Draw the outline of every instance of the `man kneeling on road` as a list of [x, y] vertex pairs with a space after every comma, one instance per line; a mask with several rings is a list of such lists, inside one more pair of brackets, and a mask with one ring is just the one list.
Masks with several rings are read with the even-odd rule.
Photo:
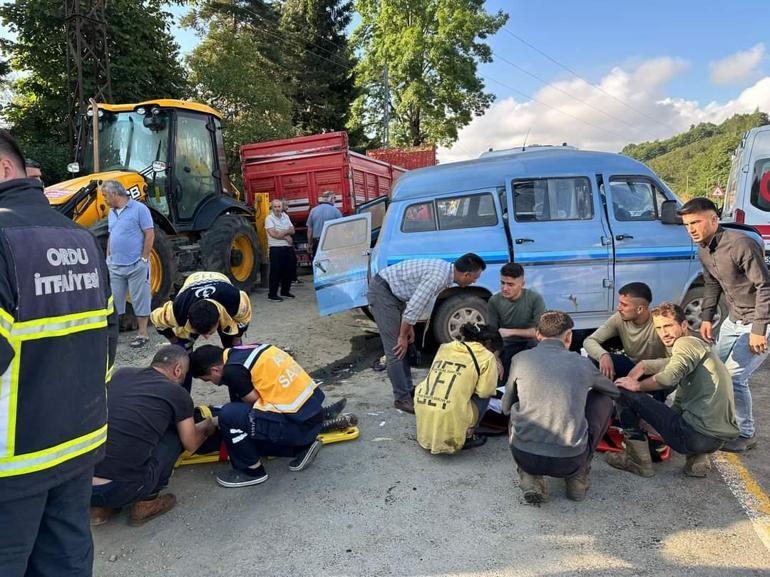
[[[720, 449], [723, 444], [738, 437], [732, 382], [728, 370], [708, 344], [696, 337], [688, 336], [689, 328], [683, 309], [674, 303], [663, 303], [651, 311], [655, 328], [665, 346], [671, 348], [671, 358], [666, 361], [644, 361], [632, 370], [629, 376], [618, 379], [615, 383], [622, 389], [619, 401], [621, 423], [626, 438], [624, 452], [607, 454], [607, 462], [612, 466], [645, 477], [654, 475], [646, 434], [640, 428], [639, 421], [643, 420], [654, 428], [671, 448], [687, 457], [683, 472], [686, 476], [705, 477], [710, 467], [708, 455]], [[672, 408], [654, 399], [645, 392], [677, 386], [675, 399]], [[644, 372], [653, 375], [639, 381]]]
[[392, 385], [395, 408], [414, 414], [414, 404], [412, 400], [413, 384], [409, 362], [405, 357], [409, 346], [415, 339], [414, 325], [426, 316], [441, 292], [455, 284], [464, 288], [477, 281], [486, 266], [482, 258], [473, 253], [467, 253], [452, 263], [437, 259], [420, 259], [408, 260], [386, 267], [373, 277], [368, 293], [368, 300], [381, 337], [386, 358], [387, 372]]
[[[605, 323], [584, 340], [584, 347], [590, 358], [598, 362], [599, 370], [608, 378], [612, 380], [618, 377], [626, 377], [639, 361], [667, 358], [666, 348], [656, 333], [649, 307], [652, 300], [652, 294], [649, 286], [641, 282], [633, 282], [620, 287], [617, 310]], [[612, 339], [618, 339], [623, 349], [623, 353], [611, 353], [603, 345]]]
[[91, 513], [92, 525], [99, 525], [105, 522], [121, 507], [131, 504], [129, 524], [137, 526], [174, 508], [177, 499], [172, 493], [157, 494], [167, 485], [182, 448], [192, 453], [217, 429], [211, 418], [194, 424], [192, 397], [181, 386], [189, 367], [189, 356], [181, 347], [165, 346], [157, 352], [148, 368], [124, 368], [117, 371], [108, 385], [108, 433], [105, 459], [96, 466], [92, 482]]
[[231, 397], [239, 398], [244, 402], [231, 402], [222, 407], [219, 417], [220, 430], [228, 450], [232, 469], [217, 476], [217, 481], [222, 487], [235, 488], [263, 483], [269, 478], [261, 460], [262, 456], [293, 457], [288, 466], [291, 471], [301, 471], [310, 465], [323, 444], [316, 438], [325, 429], [334, 430], [355, 424], [355, 417], [344, 415], [335, 419], [345, 405], [345, 398], [327, 407], [322, 407], [325, 396], [316, 383], [288, 353], [271, 344], [253, 344], [224, 349], [211, 345], [203, 345], [191, 354], [191, 372], [194, 377], [219, 385], [227, 385]]
[[546, 311], [540, 318], [537, 328], [538, 345], [533, 349], [523, 351], [512, 358], [510, 374], [502, 404], [504, 414], [510, 414], [510, 442], [512, 454], [519, 468], [520, 484], [524, 498], [528, 503], [537, 504], [547, 500], [548, 491], [545, 476], [565, 478], [567, 498], [581, 502], [585, 497], [589, 483], [590, 462], [599, 442], [606, 431], [613, 408], [612, 398], [618, 397], [618, 390], [612, 382], [600, 373], [591, 361], [569, 350], [572, 340], [573, 321], [567, 313], [560, 311]]

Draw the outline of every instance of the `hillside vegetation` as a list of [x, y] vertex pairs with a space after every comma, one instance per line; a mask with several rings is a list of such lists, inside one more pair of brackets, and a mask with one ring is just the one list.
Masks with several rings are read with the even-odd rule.
[[717, 125], [710, 123], [703, 123], [692, 126], [688, 131], [667, 139], [628, 145], [620, 152], [648, 164], [672, 189], [680, 198], [687, 199], [697, 196], [710, 196], [717, 185], [725, 189], [729, 173], [731, 156], [746, 130], [754, 127], [770, 124], [769, 115], [758, 110], [751, 114], [736, 115]]

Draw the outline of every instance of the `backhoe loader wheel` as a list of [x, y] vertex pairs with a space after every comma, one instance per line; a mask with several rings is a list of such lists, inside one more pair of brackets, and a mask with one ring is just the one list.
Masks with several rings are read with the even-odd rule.
[[[177, 268], [172, 245], [166, 234], [156, 225], [154, 229], [155, 234], [153, 246], [149, 259], [150, 267], [150, 287], [152, 296], [151, 309], [158, 307], [168, 300], [173, 287], [177, 272]], [[136, 330], [138, 326], [130, 300], [130, 295], [127, 295], [126, 312], [120, 319], [120, 331], [126, 331]]]
[[250, 291], [256, 283], [259, 275], [261, 259], [259, 246], [255, 229], [245, 217], [238, 215], [223, 215], [218, 218], [210, 229], [203, 234], [200, 242], [202, 262], [205, 270], [224, 273], [228, 276], [234, 285], [241, 290]]

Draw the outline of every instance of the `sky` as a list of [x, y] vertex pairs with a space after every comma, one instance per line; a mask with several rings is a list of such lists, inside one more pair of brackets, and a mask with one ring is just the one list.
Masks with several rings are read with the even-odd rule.
[[[585, 149], [619, 151], [625, 144], [670, 137], [702, 121], [720, 122], [734, 114], [759, 110], [770, 112], [770, 13], [766, 0], [744, 0], [732, 2], [681, 0], [612, 1], [608, 0], [551, 0], [547, 2], [487, 0], [487, 12], [503, 11], [509, 14], [507, 25], [487, 41], [494, 52], [494, 62], [478, 66], [486, 87], [497, 98], [491, 108], [460, 131], [458, 141], [451, 147], [438, 150], [441, 162], [473, 158], [490, 148], [499, 149], [531, 144], [571, 144]], [[175, 24], [172, 29], [184, 55], [200, 41], [193, 31], [181, 29]], [[176, 20], [186, 11], [185, 7], [173, 7]]]

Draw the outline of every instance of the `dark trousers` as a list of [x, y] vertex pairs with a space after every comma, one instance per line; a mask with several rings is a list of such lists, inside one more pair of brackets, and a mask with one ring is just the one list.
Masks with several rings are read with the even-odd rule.
[[502, 383], [507, 383], [508, 377], [510, 373], [510, 367], [512, 358], [520, 352], [534, 347], [535, 343], [526, 339], [525, 341], [519, 341], [507, 344], [505, 344], [500, 353], [500, 358], [504, 371]]
[[257, 463], [263, 457], [269, 456], [282, 457], [292, 457], [314, 442], [320, 431], [322, 418], [319, 412], [316, 419], [303, 423], [298, 423], [283, 415], [253, 410], [249, 404], [234, 401], [223, 406], [219, 415], [220, 430], [229, 454], [230, 461], [234, 469], [245, 470]]
[[315, 259], [316, 254], [318, 250], [318, 246], [320, 241], [320, 238], [313, 238], [313, 245], [311, 253], [311, 261]]
[[588, 441], [586, 449], [582, 454], [572, 457], [557, 458], [538, 455], [521, 451], [511, 444], [511, 450], [514, 460], [521, 469], [532, 475], [566, 478], [572, 477], [579, 473], [589, 462], [608, 427], [610, 416], [613, 410], [613, 403], [612, 399], [603, 394], [596, 391], [589, 391], [586, 402], [585, 415], [588, 426]]
[[164, 435], [153, 451], [147, 470], [143, 479], [136, 481], [129, 481], [116, 479], [106, 484], [92, 486], [91, 506], [98, 507], [119, 508], [143, 500], [150, 498], [167, 486], [175, 464], [182, 451], [182, 446], [176, 430], [170, 429]]
[[693, 428], [677, 413], [662, 402], [656, 400], [645, 393], [628, 391], [620, 388], [621, 395], [618, 404], [621, 408], [621, 426], [632, 438], [643, 439], [647, 437], [640, 429], [638, 420], [642, 419], [651, 425], [661, 436], [666, 444], [679, 453], [687, 455], [693, 454], [712, 453], [719, 449], [725, 441], [704, 435]]
[[278, 296], [278, 292], [279, 286], [282, 295], [289, 294], [292, 281], [296, 271], [294, 248], [291, 246], [274, 246], [269, 248], [270, 267], [269, 274], [269, 296], [272, 297]]
[[370, 284], [368, 295], [368, 301], [371, 305], [371, 310], [378, 328], [386, 357], [387, 374], [391, 383], [395, 400], [410, 400], [414, 386], [412, 378], [410, 364], [407, 358], [399, 359], [392, 350], [396, 346], [400, 330], [405, 304], [392, 293], [387, 282], [377, 274]]
[[0, 574], [4, 577], [92, 577], [93, 545], [90, 526], [89, 507], [93, 469], [89, 468], [76, 477], [46, 491], [23, 498], [0, 502]]
[[[615, 373], [615, 378], [627, 377], [636, 364], [631, 358], [623, 354], [617, 353], [610, 353]], [[653, 398], [663, 403], [674, 388], [668, 388], [666, 389], [658, 390], [649, 392], [649, 395]], [[591, 359], [594, 364], [598, 367], [598, 361]]]

